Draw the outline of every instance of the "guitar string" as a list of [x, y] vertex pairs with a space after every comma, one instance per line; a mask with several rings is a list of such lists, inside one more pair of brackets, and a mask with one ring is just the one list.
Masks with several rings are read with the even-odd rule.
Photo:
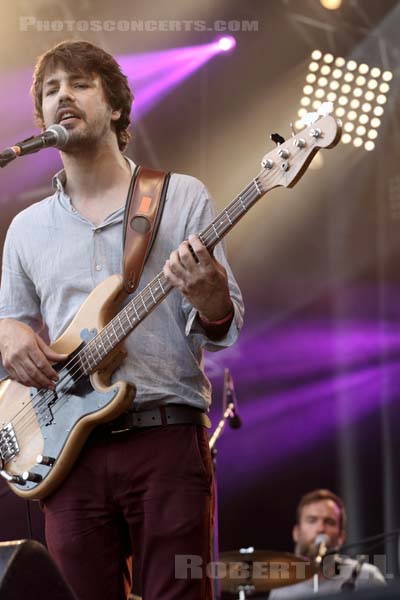
[[[258, 196], [252, 197], [256, 189], [259, 197], [259, 193], [253, 180], [213, 221], [205, 230], [202, 241], [206, 245], [216, 237], [218, 242], [218, 237], [213, 229], [221, 225], [222, 218], [229, 212], [230, 217], [234, 220], [239, 216], [245, 214], [245, 210], [243, 210], [242, 202], [254, 201]], [[22, 432], [24, 427], [35, 421], [36, 416], [30, 413], [30, 408], [38, 409], [52, 400], [52, 396], [56, 393], [49, 389], [43, 393], [43, 387], [34, 394], [29, 404], [22, 409], [10, 420], [20, 427], [20, 432]], [[60, 372], [66, 372], [57, 383], [57, 387], [64, 381], [69, 378], [73, 378], [82, 368], [79, 357], [80, 353], [64, 365]], [[132, 307], [139, 299], [143, 298], [145, 303], [151, 298], [150, 286], [163, 274], [160, 273], [126, 306], [124, 310]], [[97, 345], [95, 343], [97, 337], [106, 329], [104, 328], [91, 340], [85, 345], [81, 352], [89, 350], [93, 357], [92, 347]], [[67, 390], [63, 390], [64, 393], [56, 397], [52, 409], [55, 414], [57, 406], [61, 407], [60, 403], [64, 397], [68, 397], [66, 393]], [[89, 374], [83, 372], [78, 378], [73, 381], [73, 386], [84, 376]], [[117, 314], [106, 326], [111, 326], [118, 316]], [[146, 312], [138, 321], [135, 326], [141, 322], [146, 317]], [[262, 172], [254, 180], [260, 179], [265, 180]], [[75, 366], [77, 367], [75, 371], [71, 371]], [[124, 323], [129, 323], [127, 318]], [[261, 195], [265, 194], [264, 190]], [[153, 305], [153, 309], [157, 305]], [[123, 327], [120, 328], [124, 331]], [[38, 398], [37, 402], [34, 401]]]
[[[252, 181], [212, 222], [203, 233], [202, 240], [205, 245], [217, 237], [217, 244], [219, 240], [214, 229], [221, 225], [222, 221], [229, 214], [235, 220], [237, 216], [243, 216], [250, 205], [243, 210], [243, 202], [245, 205], [249, 201], [254, 202], [266, 193], [262, 187], [268, 178], [273, 179], [274, 173], [264, 171], [257, 175]], [[103, 328], [70, 362], [63, 366], [62, 371], [66, 371], [65, 375], [58, 381], [57, 386], [68, 377], [73, 378], [82, 368], [79, 362], [79, 355], [88, 349], [92, 351], [92, 346], [96, 346], [96, 339], [101, 335], [105, 328]], [[49, 390], [42, 395], [42, 390], [38, 390], [32, 399], [29, 405], [20, 410], [18, 414], [24, 412], [24, 409], [36, 408], [49, 402], [54, 392]], [[150, 288], [163, 273], [159, 273], [142, 291], [124, 309], [133, 308], [138, 299], [150, 300], [152, 295]], [[70, 396], [69, 396], [64, 389], [62, 394], [56, 397], [52, 410], [54, 414]], [[21, 426], [21, 432], [24, 426], [28, 425], [36, 420], [36, 415], [28, 414], [20, 417], [21, 422], [24, 417], [28, 417], [28, 421]], [[89, 375], [89, 373], [82, 372], [79, 376], [73, 383], [74, 386], [83, 376]], [[72, 373], [67, 370], [68, 366], [72, 367], [78, 364], [78, 368]], [[118, 318], [117, 314], [106, 326], [106, 327], [113, 323]], [[145, 318], [146, 312], [138, 321], [135, 326]], [[33, 400], [38, 396], [40, 396], [36, 406]], [[261, 183], [261, 195], [259, 192], [260, 186], [257, 187], [256, 182]], [[228, 233], [229, 227], [224, 230], [224, 233]], [[159, 300], [166, 296], [164, 293]], [[154, 309], [158, 302], [157, 303], [152, 306]], [[120, 328], [125, 333], [123, 327]], [[235, 221], [232, 226], [236, 224]], [[146, 294], [145, 298], [142, 297]]]
[[[271, 171], [264, 170], [257, 175], [246, 187], [212, 222], [206, 229], [202, 238], [203, 243], [206, 245], [216, 237], [217, 244], [219, 239], [216, 231], [212, 231], [221, 224], [221, 220], [229, 213], [228, 220], [230, 215], [235, 220], [237, 216], [243, 216], [250, 206], [243, 206], [249, 199], [252, 203], [257, 200], [265, 194], [268, 190], [263, 190], [263, 184], [270, 178], [273, 184], [273, 176], [277, 174], [281, 175], [281, 172], [275, 173]], [[40, 408], [40, 406], [48, 403], [55, 392], [49, 390], [42, 394], [42, 389], [39, 389], [32, 398], [30, 404], [22, 408], [11, 421], [15, 421], [19, 415], [22, 422], [25, 416], [29, 420], [21, 425], [21, 430], [32, 422], [35, 422], [37, 416], [30, 413], [31, 408]], [[56, 383], [59, 385], [68, 378], [73, 378], [82, 368], [79, 359], [82, 352], [89, 349], [93, 357], [92, 346], [96, 347], [96, 339], [100, 336], [107, 326], [112, 325], [120, 313], [117, 314], [94, 338], [87, 343], [81, 351], [62, 368], [60, 372], [65, 371], [65, 375]], [[144, 295], [147, 294], [147, 299], [150, 300], [152, 295], [150, 290], [152, 285], [163, 273], [160, 273], [126, 306], [124, 310], [134, 306], [135, 302], [142, 298], [146, 307]], [[56, 395], [54, 404], [52, 408], [53, 414], [56, 414], [57, 406], [61, 409], [61, 401], [68, 398], [69, 396], [64, 389], [61, 395]], [[73, 383], [74, 386], [82, 377], [91, 374], [83, 372]], [[135, 327], [146, 317], [147, 313], [145, 313], [136, 324]], [[77, 365], [77, 369], [73, 372], [68, 371], [67, 367], [73, 368]], [[34, 403], [34, 399], [39, 396], [38, 402]], [[25, 410], [28, 411], [26, 415], [21, 415]], [[257, 195], [251, 197], [255, 190]], [[229, 226], [223, 232], [227, 233]], [[150, 308], [154, 309], [157, 303]], [[256, 183], [262, 183], [261, 187]], [[276, 179], [280, 180], [280, 176]], [[209, 235], [209, 239], [205, 238]], [[124, 333], [123, 326], [121, 328]], [[235, 221], [232, 226], [236, 224]]]

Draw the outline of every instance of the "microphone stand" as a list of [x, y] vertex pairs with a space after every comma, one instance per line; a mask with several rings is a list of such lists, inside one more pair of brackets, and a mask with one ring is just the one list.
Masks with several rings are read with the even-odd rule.
[[[231, 394], [227, 389], [227, 383], [229, 375], [229, 370], [225, 368], [223, 399], [223, 406], [226, 406], [221, 419], [218, 424], [209, 441], [209, 447], [211, 452], [214, 477], [214, 496], [215, 500], [214, 513], [214, 522], [212, 542], [212, 556], [214, 564], [218, 564], [219, 552], [219, 544], [218, 505], [217, 480], [216, 476], [217, 470], [217, 453], [216, 444], [223, 431], [228, 420], [237, 418], [234, 399]], [[212, 583], [213, 593], [213, 600], [220, 600], [221, 594], [219, 578], [214, 574]], [[230, 400], [227, 404], [227, 396], [230, 395]], [[242, 595], [239, 595], [239, 598], [246, 598]]]
[[[400, 529], [395, 529], [375, 535], [367, 537], [352, 543], [342, 546], [340, 550], [341, 554], [355, 548], [363, 547], [363, 550], [369, 552], [380, 545], [382, 542], [394, 537], [400, 538]], [[343, 584], [342, 590], [354, 590], [357, 579], [361, 572], [363, 564], [367, 561], [367, 557], [363, 556], [359, 557], [355, 556], [354, 557], [350, 551], [350, 557], [357, 561], [357, 563], [352, 571], [351, 576]], [[338, 551], [335, 549], [326, 553], [325, 557], [337, 555]]]

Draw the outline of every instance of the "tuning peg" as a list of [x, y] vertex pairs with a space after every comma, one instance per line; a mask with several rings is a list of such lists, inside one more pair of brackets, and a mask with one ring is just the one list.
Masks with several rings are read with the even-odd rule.
[[285, 140], [281, 135], [277, 133], [274, 133], [270, 135], [270, 139], [277, 145], [283, 144], [285, 141]]

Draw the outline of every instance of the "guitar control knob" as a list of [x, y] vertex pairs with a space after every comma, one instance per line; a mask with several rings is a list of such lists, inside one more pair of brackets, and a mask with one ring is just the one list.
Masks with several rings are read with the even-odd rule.
[[26, 481], [31, 481], [37, 483], [41, 482], [43, 478], [41, 475], [33, 472], [25, 471], [22, 475], [23, 480]]
[[289, 157], [289, 151], [285, 148], [278, 150], [278, 154], [281, 158], [286, 159]]
[[21, 475], [13, 475], [9, 480], [8, 478], [8, 482], [13, 484], [24, 485], [26, 484], [26, 482]]
[[37, 464], [45, 465], [46, 466], [52, 466], [55, 462], [55, 458], [47, 456], [44, 456], [39, 454], [36, 459]]
[[302, 138], [297, 138], [296, 140], [295, 138], [294, 145], [297, 147], [301, 149], [305, 147], [306, 145], [306, 143], [304, 139]]

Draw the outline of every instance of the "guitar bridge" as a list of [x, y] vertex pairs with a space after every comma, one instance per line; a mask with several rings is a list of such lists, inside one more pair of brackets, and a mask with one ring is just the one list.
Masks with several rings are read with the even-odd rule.
[[11, 422], [4, 427], [0, 430], [0, 452], [1, 460], [6, 463], [13, 458], [19, 453], [19, 447], [13, 427]]

